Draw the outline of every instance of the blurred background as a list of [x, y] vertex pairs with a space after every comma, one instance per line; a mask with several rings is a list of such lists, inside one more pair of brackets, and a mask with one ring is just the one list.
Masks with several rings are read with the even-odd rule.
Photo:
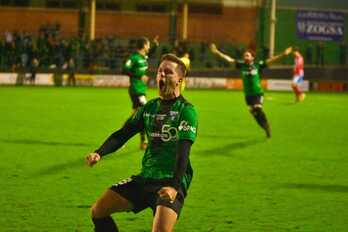
[[[184, 96], [194, 104], [199, 114], [199, 129], [198, 138], [190, 155], [195, 175], [182, 215], [176, 228], [178, 232], [208, 232], [253, 231], [268, 232], [311, 231], [316, 232], [347, 231], [348, 205], [348, 149], [347, 145], [348, 117], [347, 97], [348, 89], [348, 0], [0, 0], [0, 158], [0, 202], [2, 209], [0, 215], [0, 231], [47, 231], [54, 232], [71, 231], [80, 232], [93, 231], [89, 208], [106, 187], [138, 172], [142, 153], [139, 149], [138, 137], [129, 141], [127, 145], [92, 169], [85, 166], [84, 156], [96, 148], [130, 116], [131, 108], [128, 93], [129, 77], [122, 73], [123, 63], [134, 50], [137, 39], [142, 36], [148, 37], [152, 44], [149, 60], [150, 87], [154, 87], [155, 70], [162, 54], [175, 51], [181, 55], [189, 55], [190, 65]], [[243, 84], [238, 69], [213, 55], [209, 48], [209, 43], [215, 43], [219, 49], [238, 60], [247, 48], [255, 49], [258, 61], [280, 53], [290, 46], [298, 47], [304, 58], [304, 81], [301, 87], [307, 94], [306, 101], [296, 104], [291, 88], [294, 62], [294, 56], [284, 57], [263, 71], [262, 83], [265, 90], [265, 110], [272, 126], [272, 139], [264, 140], [264, 134], [252, 119], [244, 103]], [[121, 231], [148, 231], [151, 226], [152, 213], [149, 209], [140, 215], [126, 214], [116, 215]], [[154, 88], [148, 91], [148, 100], [159, 95]]]
[[[155, 63], [162, 54], [172, 50], [174, 46], [184, 43], [190, 54], [192, 69], [203, 69], [229, 66], [211, 55], [206, 46], [209, 42], [216, 42], [225, 51], [238, 59], [246, 48], [256, 49], [258, 55], [263, 58], [271, 54], [280, 52], [288, 46], [298, 46], [302, 51], [307, 65], [327, 66], [347, 64], [347, 32], [346, 28], [348, 23], [348, 3], [343, 0], [317, 0], [313, 6], [313, 0], [166, 0], [92, 0], [88, 1], [58, 0], [0, 0], [0, 70], [8, 70], [19, 66], [28, 67], [32, 65], [34, 57], [38, 60], [40, 69], [46, 69], [53, 65], [60, 67], [73, 58], [76, 64], [76, 68], [81, 71], [94, 70], [114, 71], [119, 69], [125, 56], [134, 48], [134, 39], [140, 36], [159, 37], [160, 45], [151, 56], [150, 62]], [[311, 28], [315, 30], [329, 30], [326, 36], [312, 38], [307, 35], [299, 34], [299, 23], [310, 20], [310, 16], [303, 19], [298, 15], [302, 12], [323, 12], [327, 15], [334, 14], [335, 19], [328, 18], [321, 21], [330, 28]], [[280, 64], [291, 64], [292, 59], [283, 59]], [[274, 21], [271, 15], [274, 9]]]

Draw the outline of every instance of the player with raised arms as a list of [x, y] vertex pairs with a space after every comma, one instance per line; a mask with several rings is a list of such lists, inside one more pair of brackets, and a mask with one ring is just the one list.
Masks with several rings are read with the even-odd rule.
[[136, 113], [125, 123], [123, 127], [112, 134], [107, 139], [96, 151], [87, 155], [86, 161], [89, 166], [93, 166], [104, 156], [117, 150], [135, 134], [145, 130], [149, 143], [142, 160], [142, 168], [139, 174], [113, 185], [99, 198], [91, 208], [92, 218], [96, 232], [114, 232], [119, 230], [110, 215], [116, 212], [132, 211], [136, 213], [148, 208], [153, 210], [154, 216], [152, 228], [152, 232], [168, 232], [172, 231], [182, 208], [193, 175], [193, 171], [189, 159], [190, 149], [196, 138], [197, 130], [197, 114], [194, 107], [184, 99], [180, 91], [181, 84], [186, 75], [186, 68], [182, 61], [173, 54], [167, 54], [162, 57], [157, 73], [156, 79], [159, 90], [159, 97], [150, 101], [138, 109]]
[[240, 70], [243, 83], [243, 87], [245, 95], [245, 99], [251, 113], [257, 122], [265, 131], [267, 137], [270, 138], [271, 136], [271, 129], [270, 125], [262, 108], [263, 102], [263, 97], [264, 93], [261, 84], [261, 71], [269, 64], [281, 58], [282, 57], [291, 53], [291, 48], [287, 48], [284, 52], [279, 55], [270, 58], [265, 61], [261, 60], [259, 61], [255, 61], [255, 52], [250, 49], [246, 50], [243, 55], [243, 60], [240, 61], [233, 58], [226, 54], [225, 54], [218, 50], [215, 44], [211, 44], [210, 48], [212, 52], [226, 61], [230, 63], [236, 63], [236, 68]]

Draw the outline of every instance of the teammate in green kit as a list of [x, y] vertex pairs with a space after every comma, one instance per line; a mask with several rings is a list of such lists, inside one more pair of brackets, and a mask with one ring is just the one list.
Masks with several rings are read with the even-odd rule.
[[265, 131], [268, 138], [272, 137], [271, 136], [271, 129], [270, 125], [262, 108], [263, 100], [263, 90], [261, 84], [261, 76], [262, 69], [266, 68], [268, 64], [277, 60], [282, 57], [291, 54], [291, 48], [288, 48], [281, 54], [270, 58], [265, 61], [261, 60], [259, 61], [255, 61], [255, 52], [250, 49], [244, 52], [243, 59], [242, 61], [238, 61], [235, 59], [223, 53], [217, 49], [215, 44], [211, 44], [210, 48], [212, 52], [220, 57], [230, 63], [235, 63], [237, 68], [241, 71], [241, 75], [243, 82], [243, 86], [245, 95], [245, 99], [251, 113], [254, 117], [257, 122]]
[[155, 98], [139, 108], [135, 114], [125, 123], [123, 127], [111, 135], [97, 150], [86, 157], [86, 161], [89, 166], [93, 166], [104, 156], [117, 150], [128, 140], [137, 133], [145, 130], [149, 143], [142, 160], [142, 168], [140, 174], [131, 177], [111, 186], [96, 202], [91, 209], [92, 218], [96, 232], [105, 232], [118, 231], [116, 224], [110, 216], [112, 213], [128, 211], [139, 212], [149, 207], [153, 210], [154, 216], [152, 228], [152, 232], [167, 232], [172, 231], [179, 215], [193, 175], [193, 171], [189, 159], [190, 149], [196, 138], [197, 130], [197, 114], [194, 107], [181, 96], [180, 88], [186, 74], [186, 69], [184, 64], [179, 58], [172, 54], [167, 54], [162, 57], [157, 73], [156, 79], [159, 90], [159, 98]]
[[[129, 57], [124, 64], [123, 68], [123, 72], [129, 76], [130, 78], [129, 95], [131, 99], [132, 103], [133, 115], [139, 107], [145, 105], [146, 101], [146, 95], [148, 76], [146, 75], [148, 68], [147, 56], [150, 51], [150, 41], [145, 37], [140, 37], [136, 42], [136, 52], [132, 53]], [[143, 131], [140, 134], [141, 141], [140, 146], [141, 149], [144, 150], [146, 149], [147, 145], [145, 134]], [[157, 36], [154, 40], [156, 46], [158, 46]]]

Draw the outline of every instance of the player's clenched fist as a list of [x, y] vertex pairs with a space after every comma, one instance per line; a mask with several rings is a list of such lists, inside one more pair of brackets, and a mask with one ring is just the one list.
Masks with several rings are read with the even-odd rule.
[[87, 155], [86, 158], [86, 163], [88, 166], [92, 166], [97, 163], [100, 159], [101, 158], [99, 154], [95, 153], [91, 153]]

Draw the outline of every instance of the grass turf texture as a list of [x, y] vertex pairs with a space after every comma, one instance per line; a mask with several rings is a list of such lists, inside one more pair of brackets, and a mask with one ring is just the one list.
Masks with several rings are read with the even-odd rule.
[[[272, 125], [273, 137], [266, 141], [264, 134], [247, 110], [242, 92], [226, 91], [198, 91], [186, 90], [185, 95], [196, 107], [199, 114], [199, 136], [192, 149], [191, 158], [194, 170], [194, 178], [179, 221], [175, 231], [218, 231], [346, 231], [348, 227], [348, 160], [347, 151], [348, 111], [346, 94], [309, 94], [304, 103], [294, 104], [292, 93], [266, 93], [265, 111]], [[0, 231], [92, 231], [92, 224], [89, 218], [89, 207], [106, 188], [140, 170], [142, 152], [138, 150], [139, 136], [129, 141], [126, 147], [102, 160], [96, 167], [90, 168], [84, 165], [84, 155], [95, 149], [108, 135], [121, 126], [130, 113], [130, 103], [126, 89], [15, 87], [0, 87], [0, 156], [0, 188], [1, 194]], [[122, 213], [115, 216], [121, 231], [150, 231], [152, 216], [151, 209], [138, 214]], [[149, 98], [156, 96], [156, 90], [150, 90]]]

